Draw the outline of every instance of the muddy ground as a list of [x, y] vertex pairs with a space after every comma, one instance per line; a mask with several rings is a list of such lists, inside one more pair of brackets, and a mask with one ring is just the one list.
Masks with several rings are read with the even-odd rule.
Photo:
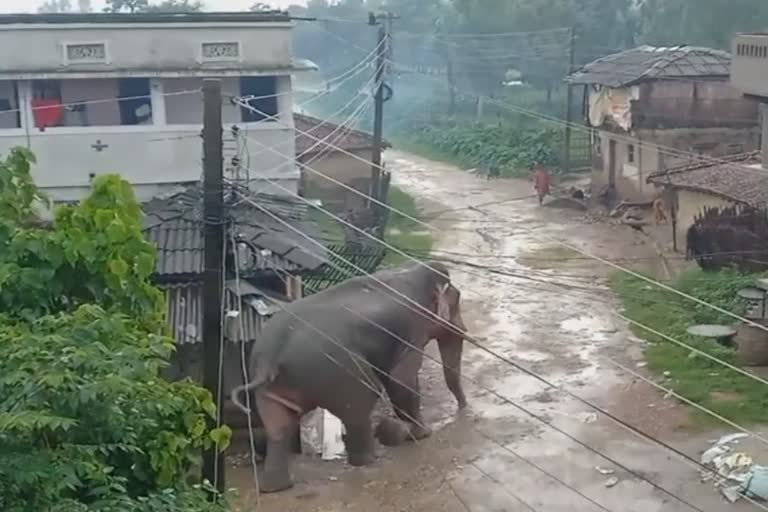
[[[324, 462], [300, 456], [295, 467], [297, 486], [288, 492], [261, 497], [260, 512], [410, 511], [471, 512], [542, 511], [621, 511], [750, 510], [756, 507], [748, 502], [727, 505], [709, 484], [701, 484], [696, 469], [676, 456], [620, 426], [557, 389], [548, 386], [475, 347], [467, 345], [464, 359], [465, 387], [470, 403], [469, 410], [457, 414], [455, 402], [443, 383], [441, 368], [425, 360], [422, 378], [424, 416], [436, 433], [428, 440], [394, 449], [381, 448], [381, 458], [372, 468], [350, 469], [342, 462]], [[503, 180], [489, 182], [445, 164], [394, 152], [387, 156], [394, 183], [416, 197], [423, 212], [435, 216], [435, 257], [448, 260], [454, 280], [463, 291], [465, 318], [472, 333], [493, 351], [539, 374], [556, 385], [597, 404], [641, 430], [668, 443], [696, 458], [714, 435], [731, 431], [691, 434], [687, 429], [687, 413], [680, 405], [613, 365], [611, 359], [642, 373], [642, 344], [614, 314], [620, 310], [605, 281], [613, 270], [554, 242], [561, 240], [605, 258], [624, 258], [635, 269], [655, 271], [655, 252], [641, 235], [628, 228], [586, 221], [580, 212], [539, 207], [527, 182]], [[229, 468], [228, 485], [241, 491], [239, 510], [255, 510], [251, 470], [247, 467]], [[602, 457], [554, 429], [550, 425], [611, 458]], [[606, 485], [612, 476], [619, 480], [612, 486]], [[654, 488], [644, 477], [664, 489]]]

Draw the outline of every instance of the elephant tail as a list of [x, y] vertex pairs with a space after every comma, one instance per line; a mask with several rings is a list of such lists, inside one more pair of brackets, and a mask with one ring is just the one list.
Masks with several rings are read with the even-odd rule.
[[231, 393], [230, 398], [233, 404], [239, 409], [246, 414], [251, 414], [251, 410], [244, 404], [240, 400], [239, 395], [244, 392], [247, 393], [256, 388], [260, 386], [261, 383], [257, 382], [251, 382], [244, 385], [239, 386], [233, 389]]
[[273, 381], [275, 377], [275, 373], [272, 371], [262, 371], [265, 369], [260, 367], [256, 370], [256, 375], [253, 380], [237, 387], [232, 390], [230, 397], [231, 401], [235, 406], [246, 414], [250, 414], [251, 410], [244, 404], [240, 400], [239, 396], [243, 393], [247, 393], [253, 390], [267, 385]]

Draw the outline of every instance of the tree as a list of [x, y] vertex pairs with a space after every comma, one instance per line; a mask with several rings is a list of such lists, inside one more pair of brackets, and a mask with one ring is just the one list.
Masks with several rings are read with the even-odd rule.
[[46, 2], [38, 8], [38, 13], [64, 13], [71, 12], [72, 10], [71, 0], [46, 0]]
[[198, 12], [202, 10], [203, 6], [202, 2], [194, 0], [165, 0], [157, 4], [152, 4], [147, 0], [107, 0], [106, 12], [112, 12], [117, 13], [121, 12], [138, 13], [145, 12], [164, 13], [179, 13]]
[[764, 30], [768, 27], [768, 3], [758, 0], [642, 0], [637, 8], [639, 39], [651, 44], [687, 44], [709, 46], [724, 49], [730, 49], [730, 43], [733, 36], [740, 32]]
[[203, 5], [201, 1], [187, 0], [166, 0], [156, 5], [150, 4], [142, 10], [145, 12], [155, 12], [159, 13], [163, 12], [182, 13], [198, 12], [203, 9]]
[[148, 0], [107, 0], [107, 5], [104, 10], [107, 12], [117, 13], [124, 12], [134, 13], [144, 11], [148, 6]]
[[150, 281], [155, 261], [153, 246], [142, 237], [141, 212], [129, 185], [113, 174], [95, 179], [91, 194], [78, 205], [59, 208], [52, 226], [38, 227], [31, 221], [39, 204], [46, 202], [35, 186], [29, 171], [35, 159], [28, 150], [16, 147], [0, 166], [0, 377], [0, 511], [13, 512], [36, 510], [54, 512], [143, 512], [153, 510], [168, 512], [224, 512], [223, 504], [211, 504], [202, 490], [185, 481], [199, 451], [215, 442], [225, 448], [231, 432], [226, 428], [209, 430], [206, 423], [216, 412], [209, 392], [188, 382], [166, 382], [160, 375], [175, 345], [172, 340], [160, 334], [165, 328], [162, 296]]

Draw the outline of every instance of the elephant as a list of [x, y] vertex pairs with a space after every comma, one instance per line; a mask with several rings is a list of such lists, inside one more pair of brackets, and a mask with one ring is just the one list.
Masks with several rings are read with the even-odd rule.
[[[253, 390], [256, 405], [266, 431], [267, 445], [264, 472], [260, 481], [261, 493], [278, 492], [292, 487], [291, 463], [293, 439], [302, 415], [317, 408], [323, 408], [340, 419], [346, 431], [345, 441], [348, 463], [352, 466], [367, 466], [375, 461], [375, 442], [371, 416], [376, 403], [384, 389], [390, 394], [396, 409], [420, 421], [418, 390], [418, 372], [421, 362], [421, 352], [431, 338], [451, 339], [454, 343], [440, 351], [451, 360], [460, 359], [462, 338], [458, 334], [446, 335], [438, 325], [452, 320], [451, 313], [457, 316], [462, 327], [458, 301], [460, 294], [451, 284], [449, 272], [443, 264], [435, 263], [427, 267], [420, 265], [377, 272], [371, 276], [356, 277], [316, 294], [289, 304], [266, 323], [259, 338], [254, 342], [248, 361], [250, 382], [233, 390], [231, 397], [233, 403], [246, 413], [251, 413], [238, 399], [239, 394]], [[446, 378], [460, 403], [466, 403], [455, 373], [446, 370]], [[412, 423], [417, 438], [429, 434]], [[452, 297], [456, 304], [447, 303]]]
[[[423, 354], [413, 349], [402, 359], [390, 373], [385, 385], [388, 395], [392, 401], [397, 418], [406, 424], [405, 428], [397, 423], [385, 418], [381, 421], [376, 430], [376, 436], [384, 445], [395, 446], [409, 439], [422, 439], [430, 435], [421, 414], [420, 394], [418, 376], [423, 360]], [[444, 323], [432, 322], [428, 334], [428, 340], [436, 339], [443, 366], [444, 376], [447, 386], [454, 396], [460, 410], [466, 408], [467, 402], [461, 381], [461, 361], [463, 349], [464, 333], [466, 329], [460, 309], [461, 293], [456, 287], [450, 286], [445, 293], [445, 298], [449, 308], [450, 327]]]

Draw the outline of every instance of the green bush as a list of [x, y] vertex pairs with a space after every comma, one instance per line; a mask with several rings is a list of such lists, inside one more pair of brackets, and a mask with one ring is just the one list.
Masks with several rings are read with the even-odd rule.
[[97, 179], [91, 195], [79, 205], [60, 209], [51, 228], [36, 227], [32, 221], [37, 201], [43, 201], [29, 175], [32, 154], [17, 148], [0, 166], [0, 511], [123, 512], [142, 511], [207, 512], [223, 510], [223, 505], [209, 503], [205, 489], [188, 485], [185, 477], [202, 449], [216, 443], [225, 448], [230, 431], [225, 427], [211, 431], [206, 424], [213, 417], [214, 405], [209, 393], [189, 382], [169, 383], [159, 376], [175, 345], [163, 334], [162, 295], [149, 281], [155, 262], [154, 249], [141, 236], [140, 211], [129, 186], [115, 175]]
[[562, 131], [547, 129], [528, 129], [503, 125], [497, 126], [475, 123], [464, 123], [447, 120], [415, 125], [408, 129], [409, 136], [414, 142], [453, 157], [461, 164], [482, 168], [494, 163], [500, 167], [503, 175], [510, 176], [527, 175], [531, 166], [537, 161], [553, 169], [557, 168], [562, 139]]
[[[664, 384], [686, 398], [736, 422], [764, 422], [768, 420], [768, 389], [762, 384], [701, 355], [692, 355], [692, 351], [634, 324], [630, 327], [639, 336], [651, 342], [644, 348], [649, 369], [660, 375], [670, 375]], [[687, 334], [687, 328], [695, 324], [734, 324], [735, 320], [731, 317], [637, 278], [618, 274], [613, 281], [613, 285], [623, 303], [627, 317], [718, 359], [734, 365], [738, 364], [735, 350], [722, 346], [715, 341]], [[673, 285], [677, 289], [735, 314], [744, 314], [745, 302], [737, 296], [738, 290], [753, 283], [757, 276], [730, 271], [711, 273], [695, 270], [682, 275]], [[706, 424], [713, 423], [711, 417], [692, 411], [699, 421]], [[720, 396], [730, 397], [723, 400]]]

